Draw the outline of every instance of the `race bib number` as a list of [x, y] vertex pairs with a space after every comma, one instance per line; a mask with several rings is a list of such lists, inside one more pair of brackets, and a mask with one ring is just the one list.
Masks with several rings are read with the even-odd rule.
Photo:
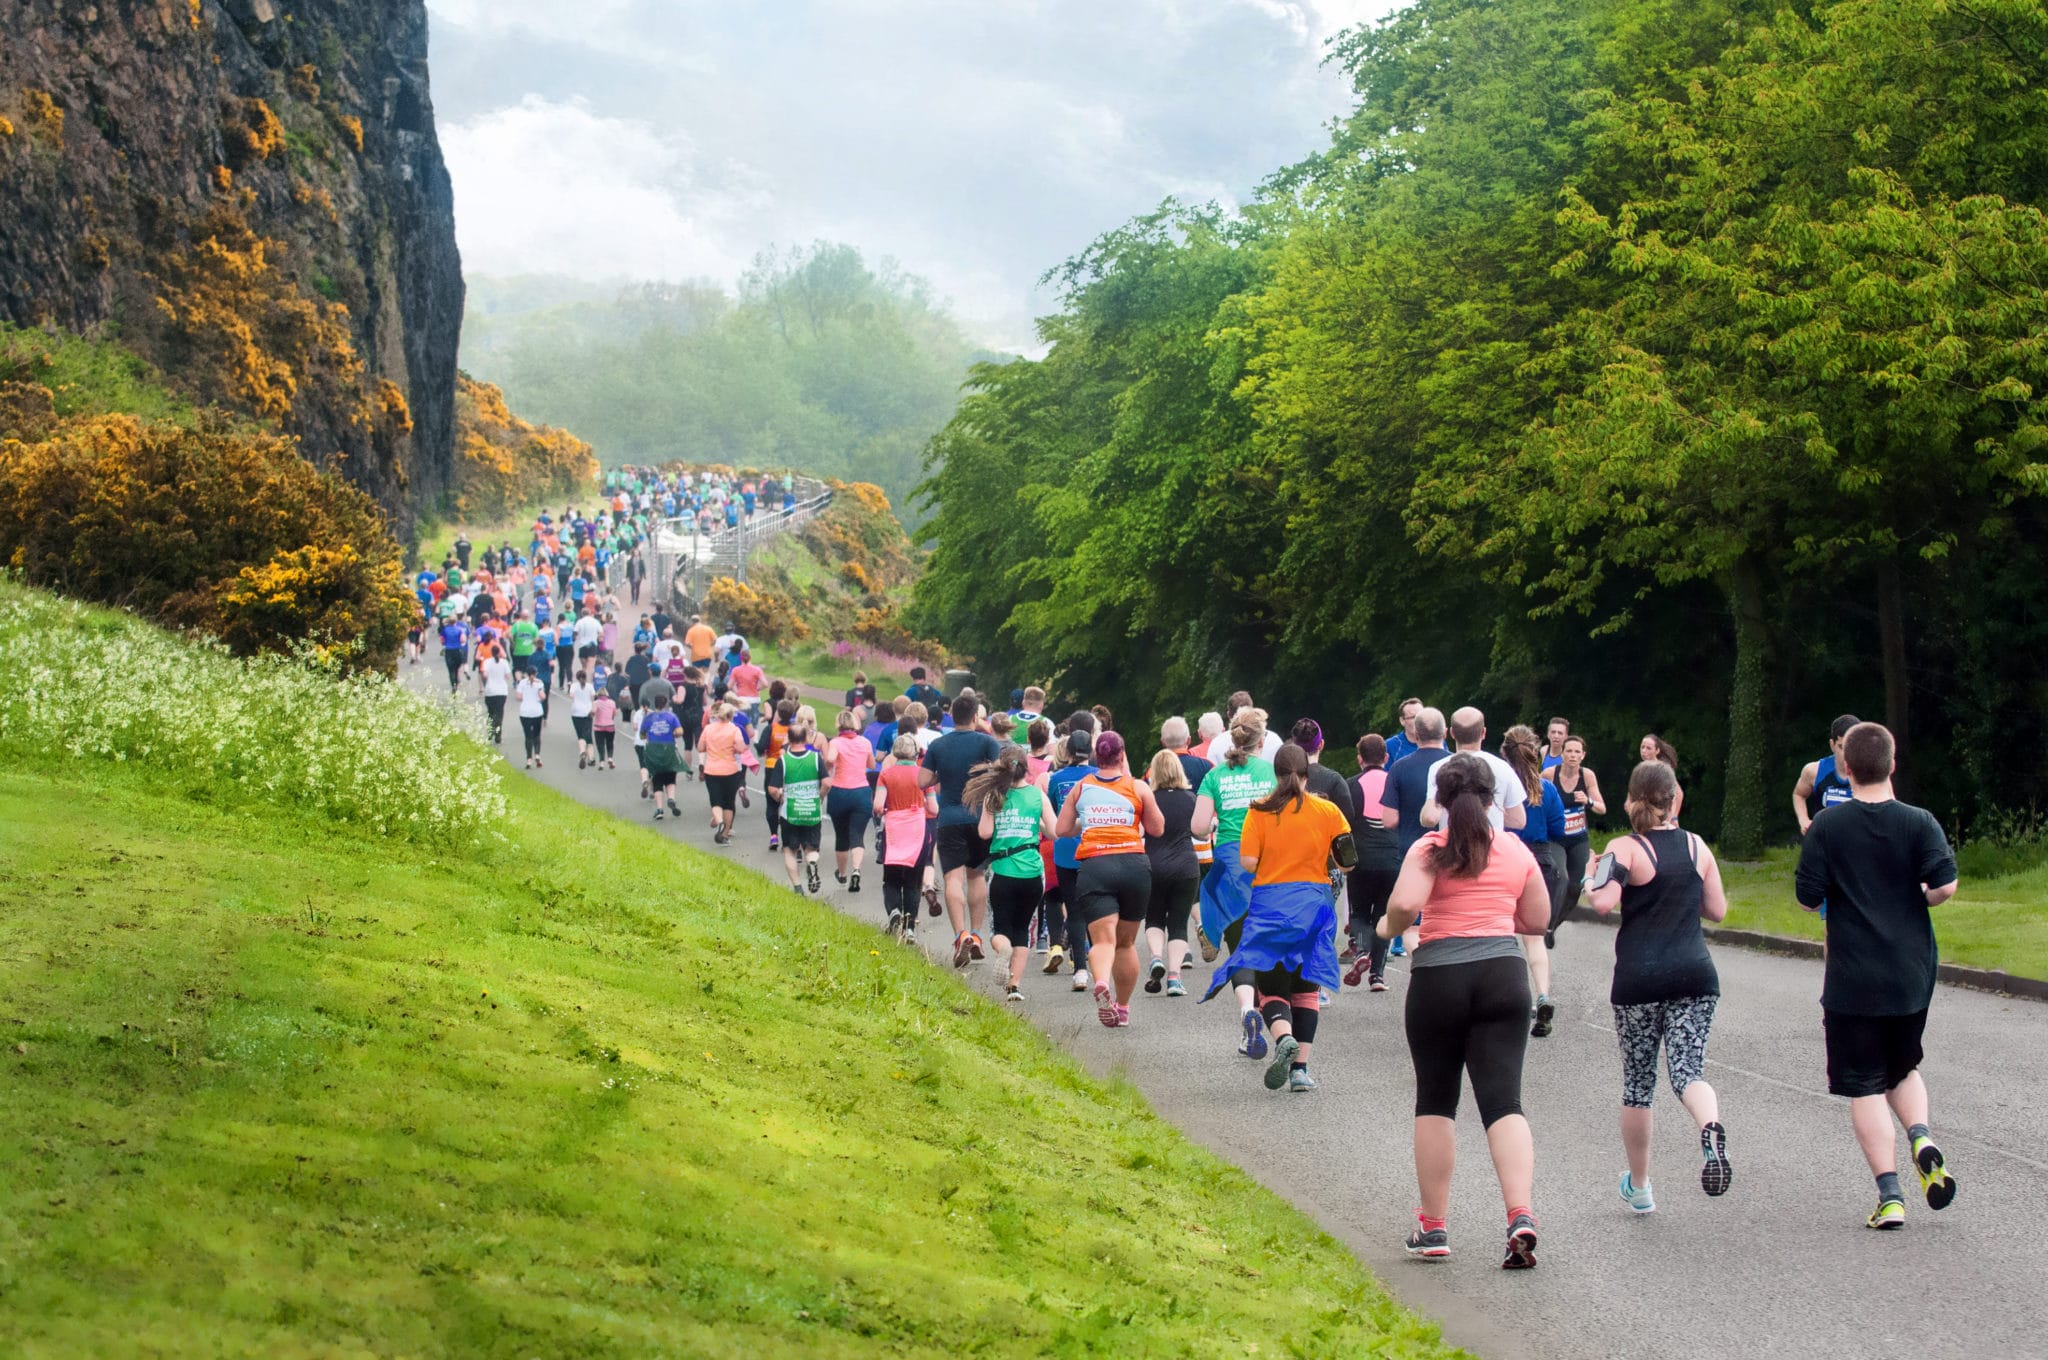
[[1586, 834], [1588, 825], [1586, 812], [1582, 805], [1567, 808], [1564, 819], [1565, 835], [1570, 838]]

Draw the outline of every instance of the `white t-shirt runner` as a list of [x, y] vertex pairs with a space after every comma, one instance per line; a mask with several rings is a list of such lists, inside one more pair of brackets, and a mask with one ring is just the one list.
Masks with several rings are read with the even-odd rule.
[[[1485, 761], [1491, 769], [1495, 785], [1494, 803], [1488, 812], [1490, 823], [1495, 831], [1504, 830], [1504, 809], [1525, 804], [1527, 800], [1526, 789], [1510, 765], [1499, 756], [1483, 751], [1469, 752], [1453, 751], [1451, 755], [1470, 755]], [[1426, 801], [1436, 802], [1437, 775], [1446, 761], [1438, 761], [1428, 769], [1426, 785]]]

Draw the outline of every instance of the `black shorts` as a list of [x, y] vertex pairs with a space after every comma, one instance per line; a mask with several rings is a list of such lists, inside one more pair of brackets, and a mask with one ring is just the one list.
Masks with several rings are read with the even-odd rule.
[[736, 808], [737, 792], [743, 780], [743, 772], [723, 775], [705, 774], [701, 777], [708, 791], [710, 806], [714, 809], [731, 812]]
[[575, 735], [578, 740], [584, 742], [590, 741], [592, 736], [592, 717], [588, 714], [579, 716], [572, 715], [571, 720]]
[[682, 720], [682, 724], [677, 734], [679, 743], [684, 750], [695, 750], [698, 731], [699, 720], [684, 716]]
[[1823, 1011], [1827, 1065], [1829, 1093], [1850, 1098], [1883, 1095], [1898, 1086], [1923, 1060], [1922, 1039], [1928, 1011], [1899, 1016], [1865, 1016]]
[[785, 820], [780, 823], [781, 844], [784, 849], [799, 852], [816, 852], [820, 849], [822, 825], [818, 823], [803, 825], [794, 824]]
[[979, 870], [989, 862], [990, 842], [979, 837], [975, 823], [956, 823], [938, 825], [935, 842], [938, 863], [943, 873], [950, 873], [957, 869]]
[[1144, 923], [1151, 897], [1152, 879], [1149, 858], [1142, 853], [1119, 853], [1095, 856], [1080, 860], [1077, 876], [1077, 901], [1070, 905], [1070, 916], [1076, 916], [1086, 926], [1113, 916], [1121, 922]]
[[600, 654], [600, 647], [598, 643], [583, 644], [576, 649], [576, 655], [581, 658], [586, 659], [594, 658]]
[[1022, 878], [993, 873], [989, 880], [990, 931], [992, 936], [1001, 936], [1019, 945], [1027, 945], [1031, 937], [1030, 924], [1043, 893], [1041, 876], [1037, 875]]
[[658, 794], [665, 790], [672, 790], [676, 781], [676, 772], [672, 770], [651, 770], [650, 775], [651, 789]]

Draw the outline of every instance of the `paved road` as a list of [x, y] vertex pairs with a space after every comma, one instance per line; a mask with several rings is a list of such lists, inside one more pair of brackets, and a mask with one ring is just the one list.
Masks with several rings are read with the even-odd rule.
[[[1861, 1355], [2012, 1357], [2048, 1355], [2048, 1142], [2048, 1005], [1942, 987], [1926, 1036], [1936, 1132], [1960, 1181], [1957, 1203], [1937, 1216], [1914, 1200], [1904, 1232], [1878, 1235], [1861, 1227], [1875, 1195], [1848, 1127], [1846, 1104], [1824, 1095], [1817, 963], [1716, 948], [1724, 994], [1710, 1051], [1709, 1078], [1721, 1093], [1737, 1179], [1719, 1201], [1700, 1194], [1691, 1124], [1665, 1088], [1658, 1101], [1656, 1214], [1636, 1219], [1617, 1200], [1619, 1066], [1606, 999], [1613, 935], [1602, 925], [1570, 925], [1558, 942], [1558, 1034], [1531, 1044], [1524, 1097], [1537, 1145], [1541, 1268], [1522, 1275], [1497, 1270], [1501, 1212], [1476, 1115], [1462, 1111], [1451, 1226], [1456, 1257], [1439, 1265], [1410, 1261], [1398, 1248], [1416, 1201], [1409, 1142], [1413, 1088], [1400, 1021], [1406, 973], [1395, 960], [1387, 993], [1346, 992], [1325, 1014], [1314, 1056], [1321, 1091], [1301, 1096], [1265, 1092], [1257, 1065], [1234, 1055], [1235, 1018], [1225, 1001], [1206, 1006], [1137, 994], [1131, 1028], [1107, 1032], [1066, 979], [1027, 974], [1022, 1012], [1098, 1074], [1124, 1073], [1166, 1118], [1296, 1203], [1354, 1251], [1406, 1304], [1442, 1322], [1449, 1338], [1492, 1360], [1706, 1356], [1839, 1357]], [[635, 771], [578, 772], [565, 719], [550, 727], [548, 768], [531, 776], [590, 805], [645, 822]], [[660, 823], [660, 834], [738, 859], [785, 883], [778, 857], [767, 854], [758, 787], [730, 848], [711, 848], [700, 785], [680, 786], [685, 816]], [[851, 897], [826, 875], [827, 901], [855, 916], [880, 922], [879, 879]], [[1001, 989], [993, 959], [970, 970], [968, 982], [993, 995]], [[925, 946], [936, 953], [945, 942], [944, 920], [927, 921]]]

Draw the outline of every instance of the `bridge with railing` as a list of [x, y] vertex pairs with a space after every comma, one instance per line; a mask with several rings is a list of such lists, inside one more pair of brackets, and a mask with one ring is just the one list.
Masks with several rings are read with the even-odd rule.
[[735, 526], [719, 525], [706, 533], [694, 515], [661, 520], [654, 533], [651, 580], [668, 582], [671, 602], [690, 605], [700, 602], [711, 581], [723, 576], [745, 581], [747, 558], [759, 545], [803, 526], [825, 510], [834, 498], [830, 488], [816, 479], [794, 478], [791, 485], [796, 499], [790, 507], [759, 505], [752, 516], [742, 516]]

